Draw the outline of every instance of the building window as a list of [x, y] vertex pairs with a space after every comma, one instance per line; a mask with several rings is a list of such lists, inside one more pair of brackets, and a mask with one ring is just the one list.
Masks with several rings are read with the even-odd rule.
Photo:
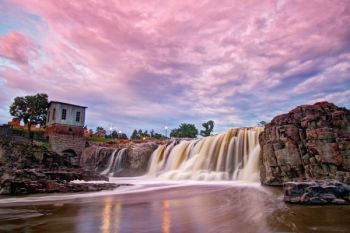
[[47, 122], [51, 121], [50, 120], [50, 111], [48, 111]]
[[76, 112], [76, 122], [79, 122], [80, 120], [80, 112]]
[[52, 120], [55, 120], [56, 109], [54, 107], [53, 111]]
[[62, 109], [62, 120], [66, 120], [66, 116], [67, 110], [66, 109]]

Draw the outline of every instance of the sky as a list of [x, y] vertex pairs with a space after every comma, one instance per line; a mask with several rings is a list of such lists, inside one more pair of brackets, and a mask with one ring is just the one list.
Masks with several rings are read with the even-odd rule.
[[163, 133], [165, 124], [171, 129], [183, 122], [196, 124], [199, 129], [204, 121], [215, 120], [214, 132], [221, 132], [232, 127], [253, 126], [263, 120], [268, 122], [275, 116], [288, 111], [301, 104], [310, 104], [320, 101], [328, 101], [350, 109], [350, 1], [346, 0], [243, 0], [192, 0], [188, 1], [168, 0], [149, 0], [145, 1], [113, 0], [106, 1], [92, 0], [77, 1], [65, 0], [0, 0], [0, 122], [5, 123], [10, 120], [9, 107], [15, 97], [47, 92], [50, 100], [63, 101], [88, 107], [86, 123], [90, 129], [99, 125], [129, 133], [135, 128], [150, 129]]

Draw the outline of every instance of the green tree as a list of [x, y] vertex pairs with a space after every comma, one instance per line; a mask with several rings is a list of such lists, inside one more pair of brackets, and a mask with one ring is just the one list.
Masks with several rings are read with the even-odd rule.
[[210, 120], [209, 121], [202, 124], [202, 125], [204, 128], [205, 129], [200, 131], [200, 135], [204, 137], [210, 136], [213, 130], [214, 126], [214, 121]]
[[192, 124], [183, 123], [178, 127], [180, 128], [176, 128], [172, 130], [171, 129], [170, 137], [185, 138], [196, 138], [198, 134], [198, 129], [194, 126], [196, 125]]
[[100, 126], [99, 126], [96, 128], [96, 132], [104, 130], [104, 128]]
[[110, 137], [113, 138], [124, 139], [128, 139], [127, 135], [124, 133], [119, 132], [115, 130], [113, 130]]
[[131, 139], [136, 140], [134, 139], [139, 139], [140, 138], [137, 130], [135, 129], [132, 134], [131, 137]]
[[14, 101], [10, 107], [9, 111], [11, 115], [18, 118], [27, 124], [29, 136], [32, 140], [33, 135], [30, 128], [34, 125], [45, 125], [46, 121], [46, 117], [48, 104], [48, 94], [40, 93], [35, 95], [30, 96], [18, 97], [15, 98]]

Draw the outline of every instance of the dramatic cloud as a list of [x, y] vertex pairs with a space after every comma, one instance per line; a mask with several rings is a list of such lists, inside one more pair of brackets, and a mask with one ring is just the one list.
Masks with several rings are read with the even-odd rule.
[[10, 32], [4, 36], [0, 36], [0, 57], [3, 57], [11, 60], [18, 63], [26, 64], [28, 63], [29, 53], [30, 53], [34, 51], [33, 44], [30, 39], [29, 39], [24, 35], [20, 33], [16, 32]]
[[[350, 107], [349, 89], [350, 85], [350, 2], [346, 0], [304, 1], [276, 1], [272, 0], [222, 1], [83, 1], [2, 0], [0, 9], [6, 9], [6, 23], [0, 25], [0, 88], [7, 96], [0, 99], [0, 104], [7, 107], [15, 95], [47, 92], [51, 99], [71, 102], [88, 106], [88, 125], [94, 127], [98, 125], [117, 127], [128, 132], [135, 128], [162, 130], [165, 124], [175, 128], [181, 122], [193, 122], [199, 126], [201, 122], [211, 119], [217, 123], [216, 131], [222, 131], [228, 127], [253, 125], [262, 120], [269, 120], [276, 114], [287, 111], [297, 105], [323, 100], [328, 100], [346, 107]], [[0, 110], [1, 120], [6, 121], [9, 117], [4, 107]]]

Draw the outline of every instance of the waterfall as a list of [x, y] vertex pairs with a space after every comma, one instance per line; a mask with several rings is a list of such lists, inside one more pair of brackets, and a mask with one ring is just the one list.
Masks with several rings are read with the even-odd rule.
[[127, 148], [122, 148], [117, 154], [114, 162], [112, 168], [110, 175], [110, 176], [114, 176], [114, 173], [119, 171], [124, 168], [124, 166], [127, 154]]
[[104, 175], [113, 176], [115, 172], [116, 172], [122, 169], [125, 163], [125, 161], [127, 154], [127, 148], [123, 148], [118, 151], [117, 149], [114, 150], [110, 156], [107, 167], [105, 170], [100, 173], [100, 174]]
[[203, 180], [234, 180], [259, 181], [259, 160], [260, 146], [258, 140], [259, 134], [263, 131], [263, 127], [255, 127], [253, 128], [247, 128], [229, 129], [226, 133], [195, 140], [174, 140], [170, 145], [160, 145], [153, 153], [149, 164], [148, 175], [169, 179], [173, 179], [182, 180], [186, 179]]
[[112, 153], [109, 159], [108, 163], [107, 168], [100, 173], [100, 174], [105, 175], [109, 174], [114, 162], [115, 157], [116, 153], [119, 150], [115, 149]]

